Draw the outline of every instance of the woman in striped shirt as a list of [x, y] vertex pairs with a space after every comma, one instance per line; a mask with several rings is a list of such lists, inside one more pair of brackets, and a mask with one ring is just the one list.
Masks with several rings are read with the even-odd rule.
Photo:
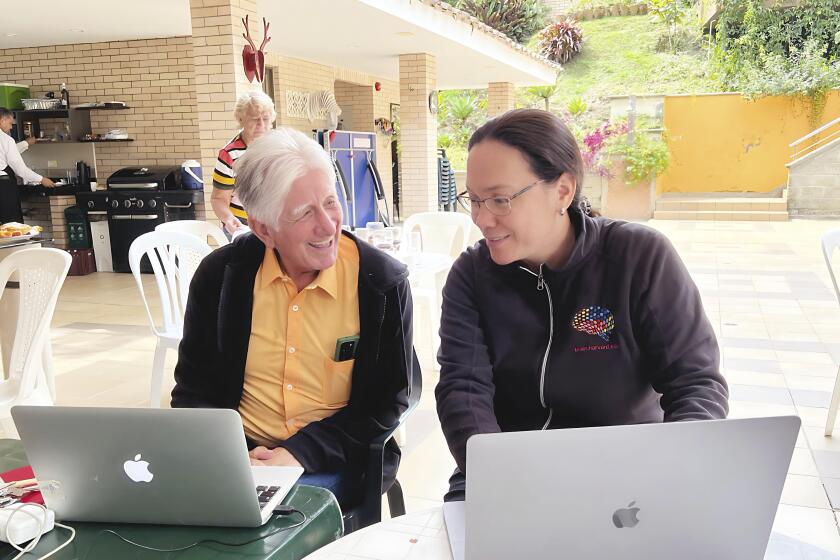
[[262, 91], [251, 91], [240, 96], [237, 100], [233, 114], [242, 128], [233, 139], [219, 151], [217, 162], [213, 174], [213, 189], [211, 200], [213, 211], [220, 220], [228, 234], [232, 235], [238, 229], [247, 224], [247, 215], [235, 192], [235, 182], [234, 163], [245, 151], [250, 144], [270, 130], [276, 117], [273, 100]]

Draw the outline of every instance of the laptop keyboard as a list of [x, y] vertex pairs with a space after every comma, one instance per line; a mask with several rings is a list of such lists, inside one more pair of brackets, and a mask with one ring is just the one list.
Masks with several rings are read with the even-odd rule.
[[280, 489], [280, 486], [257, 486], [256, 491], [261, 510], [265, 508], [269, 502]]

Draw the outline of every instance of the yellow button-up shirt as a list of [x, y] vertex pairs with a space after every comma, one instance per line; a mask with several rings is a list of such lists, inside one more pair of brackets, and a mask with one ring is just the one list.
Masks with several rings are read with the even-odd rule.
[[246, 362], [243, 391], [239, 409], [246, 435], [259, 444], [271, 447], [293, 435], [308, 424], [330, 416], [346, 405], [349, 399], [354, 359], [335, 362], [337, 339], [360, 334], [358, 292], [359, 256], [354, 240], [341, 235], [337, 260], [333, 266], [322, 271], [310, 285], [299, 291], [289, 276], [283, 271], [273, 250], [267, 249], [255, 279], [251, 331]]

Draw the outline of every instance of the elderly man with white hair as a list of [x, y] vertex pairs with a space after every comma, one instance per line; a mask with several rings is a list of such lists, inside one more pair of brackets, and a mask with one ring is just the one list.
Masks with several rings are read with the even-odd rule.
[[213, 175], [213, 189], [211, 197], [211, 205], [214, 212], [230, 235], [248, 223], [248, 216], [236, 191], [236, 175], [234, 171], [235, 162], [243, 155], [250, 144], [258, 139], [271, 129], [272, 124], [276, 118], [274, 103], [268, 95], [261, 91], [250, 91], [239, 96], [234, 108], [234, 116], [242, 129], [219, 151]]
[[[238, 194], [248, 213], [252, 232], [211, 253], [200, 265], [191, 284], [171, 406], [229, 408], [240, 412], [253, 464], [303, 466], [306, 472], [300, 482], [329, 488], [343, 506], [354, 505], [367, 460], [368, 445], [374, 438], [395, 427], [406, 406], [411, 377], [421, 375], [412, 343], [412, 306], [407, 270], [401, 263], [341, 229], [342, 210], [336, 191], [334, 169], [327, 153], [314, 141], [298, 131], [281, 128], [254, 142], [236, 164]], [[395, 477], [400, 451], [391, 440], [386, 448], [385, 490]]]

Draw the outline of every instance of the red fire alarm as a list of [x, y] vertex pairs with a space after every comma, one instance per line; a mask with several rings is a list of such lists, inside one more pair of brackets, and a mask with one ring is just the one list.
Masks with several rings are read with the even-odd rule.
[[376, 81], [378, 82], [375, 82], [374, 87], [376, 91], [380, 91], [382, 86], [380, 82]]

